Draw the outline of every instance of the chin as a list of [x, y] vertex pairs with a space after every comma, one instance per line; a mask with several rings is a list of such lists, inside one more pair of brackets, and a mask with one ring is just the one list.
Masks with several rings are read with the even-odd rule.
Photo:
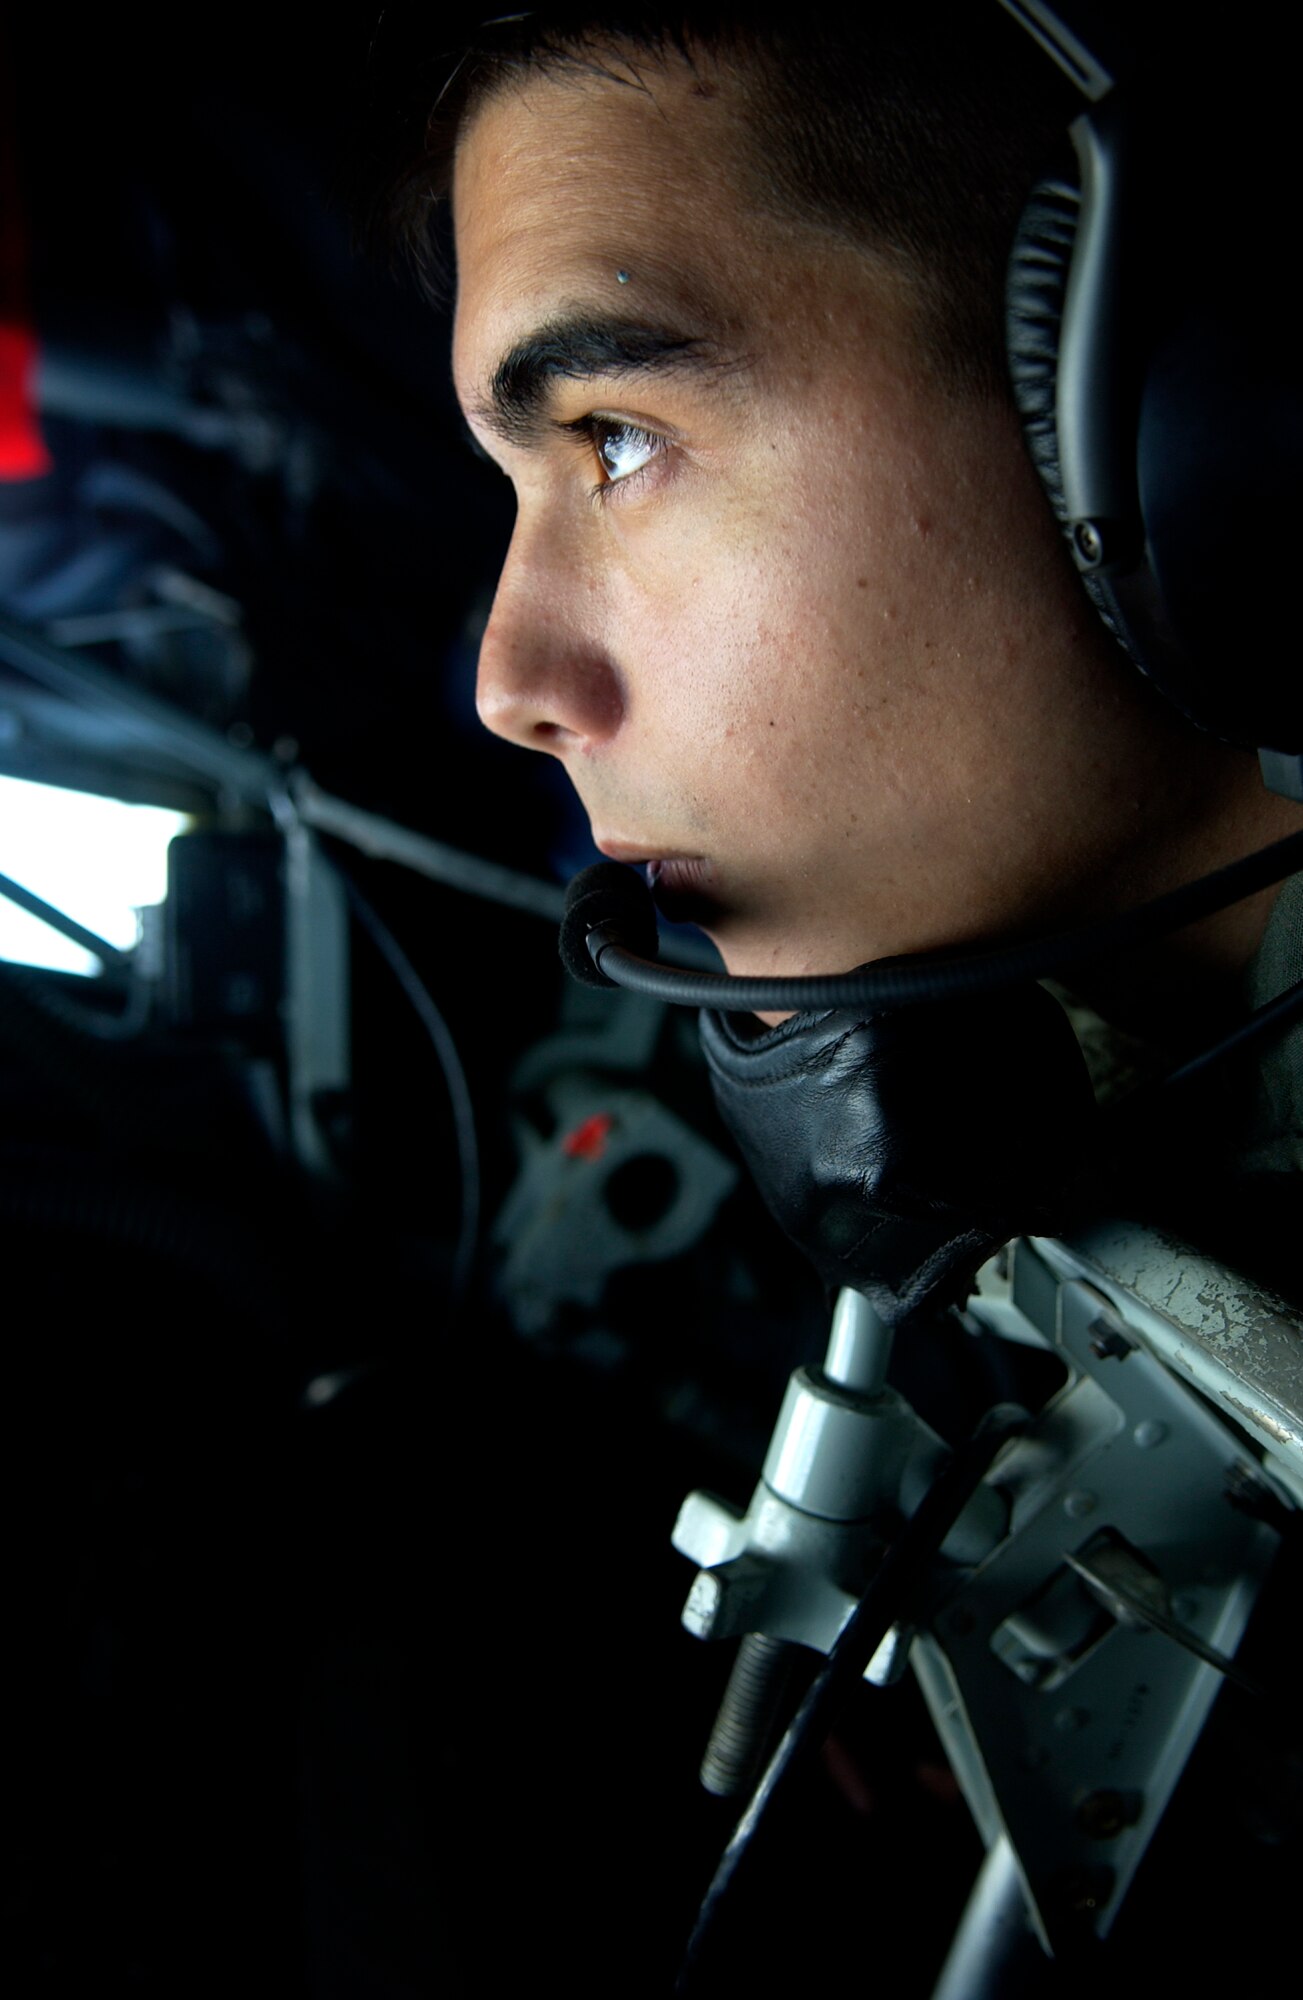
[[845, 960], [835, 955], [831, 947], [821, 950], [815, 941], [805, 939], [789, 930], [779, 930], [717, 920], [701, 926], [717, 948], [729, 974], [736, 977], [774, 977], [801, 976], [849, 970], [863, 959]]

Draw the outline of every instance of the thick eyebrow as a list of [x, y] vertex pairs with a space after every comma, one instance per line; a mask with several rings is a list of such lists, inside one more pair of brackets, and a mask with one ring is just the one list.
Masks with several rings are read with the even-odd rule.
[[639, 320], [575, 314], [545, 322], [514, 345], [500, 361], [491, 380], [488, 399], [473, 411], [482, 426], [509, 444], [527, 448], [538, 443], [547, 430], [547, 411], [556, 379], [588, 380], [608, 375], [658, 374], [681, 370], [710, 375], [737, 364], [713, 338]]

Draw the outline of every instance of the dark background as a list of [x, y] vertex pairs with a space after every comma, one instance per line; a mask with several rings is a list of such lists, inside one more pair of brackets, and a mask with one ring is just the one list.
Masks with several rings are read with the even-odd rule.
[[[663, 1993], [731, 1818], [694, 1775], [728, 1662], [678, 1627], [691, 1572], [667, 1541], [679, 1501], [696, 1484], [747, 1497], [788, 1369], [822, 1347], [824, 1301], [740, 1183], [673, 1259], [625, 1266], [590, 1300], [523, 1316], [503, 1293], [492, 1225], [521, 1170], [523, 1129], [555, 1148], [557, 1115], [535, 1053], [563, 1028], [581, 1040], [549, 1073], [601, 1106], [604, 1087], [633, 1092], [729, 1156], [702, 1083], [691, 1022], [643, 1021], [644, 1056], [615, 1075], [566, 1002], [548, 926], [335, 849], [445, 1013], [472, 1090], [484, 1178], [479, 1259], [460, 1297], [449, 1280], [462, 1191], [444, 1080], [420, 1025], [367, 935], [353, 933], [353, 1088], [328, 1121], [337, 1172], [324, 1184], [294, 1165], [250, 1108], [250, 1064], [284, 1068], [274, 1020], [199, 1028], [158, 1008], [136, 1038], [89, 1036], [81, 981], [8, 973], [0, 990], [0, 1224], [4, 1243], [9, 1649], [3, 1972], [13, 1991], [385, 1995], [500, 1992], [547, 1980], [569, 1994]], [[163, 575], [221, 593], [222, 617], [162, 636], [144, 619], [85, 655], [352, 801], [463, 849], [558, 883], [591, 857], [584, 824], [552, 769], [489, 738], [473, 719], [474, 651], [511, 521], [506, 483], [468, 451], [447, 380], [448, 326], [405, 279], [352, 247], [356, 210], [455, 39], [454, 18], [333, 11], [11, 15], [1, 57], [10, 104], [5, 313], [35, 330], [47, 472], [0, 485], [0, 610], [46, 637], [89, 615], [157, 608]], [[914, 1719], [819, 1795], [763, 1929], [762, 1964], [834, 1965], [865, 1880], [912, 1834], [954, 1845], [945, 1894], [957, 1908], [977, 1849], [909, 1691], [889, 1698]], [[131, 740], [103, 706], [53, 701], [5, 669], [5, 770], [190, 808], [210, 834], [276, 844], [270, 828]], [[655, 1216], [658, 1182], [645, 1172], [608, 1201]], [[908, 1941], [920, 1991], [945, 1937]], [[841, 1917], [812, 1922], [801, 1906], [832, 1885]]]
[[[678, 1627], [691, 1572], [667, 1540], [680, 1499], [696, 1485], [747, 1498], [789, 1368], [821, 1352], [826, 1304], [739, 1178], [671, 1258], [624, 1258], [590, 1299], [510, 1287], [496, 1218], [539, 1156], [531, 1218], [554, 1196], [576, 1244], [612, 1223], [652, 1234], [688, 1140], [580, 1187], [562, 1144], [577, 1108], [649, 1107], [732, 1164], [704, 1085], [691, 1022], [634, 1010], [627, 1056], [564, 986], [546, 924], [332, 848], [443, 1011], [471, 1087], [483, 1180], [478, 1254], [467, 1284], [452, 1282], [465, 1170], [437, 1057], [369, 932], [353, 929], [352, 1085], [321, 1113], [333, 1171], [309, 1175], [280, 1140], [252, 1079], [286, 1082], [277, 1016], [199, 1023], [158, 1001], [135, 1037], [94, 1034], [120, 1003], [53, 974], [0, 979], [0, 1247], [3, 1253], [7, 1684], [0, 1976], [18, 1993], [475, 1995], [552, 1985], [569, 1996], [664, 1994], [732, 1815], [698, 1789], [695, 1770], [729, 1661]], [[48, 471], [0, 484], [0, 611], [47, 638], [71, 619], [156, 610], [178, 578], [220, 595], [223, 612], [169, 633], [143, 618], [91, 651], [101, 665], [344, 798], [475, 855], [560, 883], [592, 854], [558, 772], [489, 738], [473, 719], [474, 652], [511, 522], [506, 483], [468, 451], [447, 380], [447, 322], [397, 273], [352, 247], [356, 213], [442, 77], [458, 10], [13, 11], [0, 46], [8, 131], [3, 315], [36, 333]], [[718, 1991], [768, 1993], [869, 1976], [901, 1999], [929, 1991], [979, 1852], [912, 1686], [862, 1697], [814, 1773], [728, 1943]], [[210, 893], [242, 840], [277, 864], [274, 827], [139, 745], [104, 706], [50, 700], [9, 667], [0, 672], [0, 769], [186, 807], [217, 841]], [[902, 1359], [899, 1386], [950, 1436], [998, 1391], [961, 1339]]]

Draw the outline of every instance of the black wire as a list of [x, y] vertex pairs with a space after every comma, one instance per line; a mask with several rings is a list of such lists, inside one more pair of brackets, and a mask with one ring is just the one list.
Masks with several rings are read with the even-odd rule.
[[1143, 1129], [1145, 1122], [1164, 1106], [1170, 1094], [1204, 1078], [1213, 1066], [1266, 1040], [1271, 1034], [1282, 1031], [1303, 1016], [1303, 978], [1247, 1016], [1223, 1037], [1181, 1062], [1165, 1074], [1142, 1081], [1102, 1107], [1104, 1129], [1113, 1133], [1112, 1145], [1118, 1145], [1118, 1135]]
[[1179, 1065], [1160, 1080], [1157, 1087], [1166, 1090], [1191, 1080], [1215, 1062], [1263, 1038], [1271, 1031], [1282, 1029], [1303, 1014], [1303, 978], [1250, 1014], [1222, 1039]]
[[46, 900], [4, 874], [0, 874], [0, 895], [16, 907], [33, 916], [96, 958], [109, 971], [122, 971], [130, 966], [132, 953], [110, 943]]
[[681, 972], [635, 955], [595, 926], [587, 939], [596, 965], [613, 983], [666, 1003], [747, 1011], [896, 1006], [997, 989], [1020, 981], [1061, 975], [1092, 960], [1125, 951], [1153, 937], [1169, 933], [1239, 902], [1303, 867], [1303, 831], [1138, 906], [1078, 929], [972, 953], [903, 958], [840, 975], [776, 978]]
[[481, 1192], [479, 1150], [472, 1097], [454, 1039], [445, 1019], [402, 947], [348, 872], [336, 859], [331, 861], [346, 889], [349, 905], [394, 975], [432, 1043], [443, 1074], [451, 1110], [460, 1168], [461, 1212], [453, 1272], [453, 1293], [461, 1299], [469, 1286], [478, 1245]]
[[754, 1854], [760, 1823], [772, 1827], [775, 1809], [783, 1803], [808, 1760], [826, 1740], [837, 1710], [855, 1687], [891, 1626], [907, 1611], [923, 1572], [931, 1563], [1002, 1445], [1026, 1426], [1028, 1413], [1017, 1405], [1000, 1404], [985, 1414], [970, 1440], [956, 1451], [886, 1552], [866, 1592], [839, 1635], [823, 1667], [818, 1671], [734, 1830], [700, 1908], [675, 1987], [676, 1994], [691, 1993], [729, 1897]]

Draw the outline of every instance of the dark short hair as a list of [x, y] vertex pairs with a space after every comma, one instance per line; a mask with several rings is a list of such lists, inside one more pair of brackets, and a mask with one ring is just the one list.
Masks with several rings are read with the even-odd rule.
[[1073, 94], [1027, 35], [991, 0], [932, 0], [932, 4], [864, 4], [856, 17], [792, 0], [787, 6], [614, 7], [559, 5], [485, 25], [445, 57], [446, 75], [380, 181], [364, 233], [403, 251], [431, 293], [443, 290], [432, 208], [449, 191], [458, 136], [483, 102], [533, 75], [597, 74], [628, 84], [645, 68], [680, 59], [695, 65], [712, 60], [739, 81], [754, 142], [751, 159], [740, 163], [745, 186], [763, 209], [825, 227], [899, 262], [914, 285], [926, 357], [953, 386], [986, 393], [1004, 386], [1003, 277], [1016, 222], [1026, 194], [1062, 142]]

